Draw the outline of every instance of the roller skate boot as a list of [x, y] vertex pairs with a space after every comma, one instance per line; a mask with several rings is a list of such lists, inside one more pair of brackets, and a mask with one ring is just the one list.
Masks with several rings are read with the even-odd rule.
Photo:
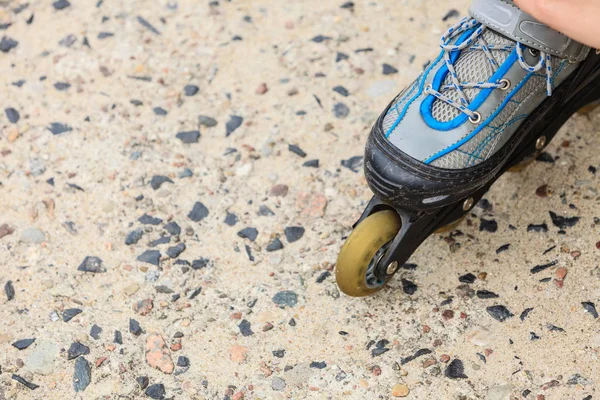
[[349, 296], [365, 296], [379, 291], [428, 236], [442, 228], [455, 223], [468, 213], [497, 179], [508, 170], [520, 167], [538, 155], [572, 114], [600, 100], [600, 52], [573, 40], [534, 19], [507, 0], [473, 0], [467, 17], [448, 29], [441, 39], [441, 52], [419, 77], [392, 101], [378, 119], [368, 138], [365, 153], [365, 176], [374, 196], [343, 246], [336, 265], [336, 279], [341, 290]]

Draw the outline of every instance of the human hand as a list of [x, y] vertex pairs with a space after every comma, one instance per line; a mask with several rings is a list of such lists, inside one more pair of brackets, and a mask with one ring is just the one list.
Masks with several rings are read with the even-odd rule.
[[600, 0], [514, 0], [518, 7], [540, 21], [568, 36], [580, 42], [600, 50]]

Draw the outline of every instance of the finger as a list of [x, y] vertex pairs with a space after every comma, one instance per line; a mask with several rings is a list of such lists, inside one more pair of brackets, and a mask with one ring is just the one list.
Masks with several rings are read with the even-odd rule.
[[520, 8], [540, 21], [570, 37], [585, 44], [596, 48], [600, 48], [600, 23], [599, 19], [600, 13], [600, 0], [513, 0]]

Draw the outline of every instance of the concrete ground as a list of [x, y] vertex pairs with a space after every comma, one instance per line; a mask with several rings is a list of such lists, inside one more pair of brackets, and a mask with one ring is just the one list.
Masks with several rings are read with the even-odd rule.
[[[369, 128], [390, 99], [414, 78], [437, 52], [440, 34], [466, 12], [468, 1], [358, 0], [352, 7], [340, 0], [253, 1], [40, 1], [0, 0], [0, 286], [0, 399], [127, 399], [150, 398], [199, 399], [387, 399], [397, 395], [412, 399], [590, 399], [598, 397], [600, 334], [595, 305], [600, 299], [598, 183], [599, 113], [573, 116], [547, 150], [547, 155], [520, 174], [505, 175], [457, 231], [430, 237], [411, 260], [417, 267], [402, 270], [382, 293], [366, 299], [347, 298], [337, 290], [333, 270], [339, 248], [369, 199], [360, 158]], [[415, 283], [417, 292], [403, 288], [402, 279]]]

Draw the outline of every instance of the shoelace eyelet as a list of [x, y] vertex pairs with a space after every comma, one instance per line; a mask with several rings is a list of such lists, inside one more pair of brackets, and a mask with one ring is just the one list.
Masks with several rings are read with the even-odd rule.
[[512, 85], [510, 80], [506, 79], [502, 79], [498, 82], [503, 85], [498, 89], [504, 91], [508, 90], [511, 86]]
[[481, 122], [482, 117], [480, 113], [478, 112], [474, 112], [475, 118], [471, 117], [469, 117], [469, 121], [473, 124], [479, 124], [477, 123]]
[[528, 49], [528, 50], [531, 55], [535, 57], [539, 57], [539, 50], [531, 48]]

